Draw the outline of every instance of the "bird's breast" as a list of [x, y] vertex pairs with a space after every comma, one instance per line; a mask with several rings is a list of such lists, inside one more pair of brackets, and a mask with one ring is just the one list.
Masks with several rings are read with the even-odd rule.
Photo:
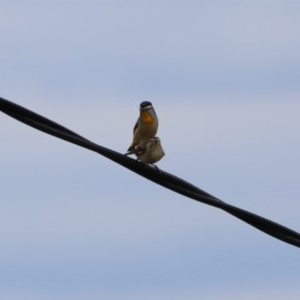
[[149, 112], [146, 111], [141, 113], [141, 117], [144, 123], [151, 125], [152, 124], [156, 121], [156, 117], [155, 119]]

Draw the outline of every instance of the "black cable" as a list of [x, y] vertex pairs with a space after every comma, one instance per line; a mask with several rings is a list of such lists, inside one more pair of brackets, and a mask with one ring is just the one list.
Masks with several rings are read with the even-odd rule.
[[4, 113], [34, 128], [72, 143], [100, 154], [140, 175], [162, 186], [195, 200], [221, 209], [240, 219], [258, 229], [274, 237], [297, 247], [300, 247], [300, 234], [290, 229], [272, 221], [247, 211], [226, 203], [178, 177], [164, 171], [151, 166], [147, 166], [143, 163], [112, 150], [96, 144], [88, 140], [74, 132], [56, 123], [21, 106], [0, 97], [0, 110]]

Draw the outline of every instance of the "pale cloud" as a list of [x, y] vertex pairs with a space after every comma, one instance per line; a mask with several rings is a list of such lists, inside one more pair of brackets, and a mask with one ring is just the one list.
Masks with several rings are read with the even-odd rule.
[[79, 1], [71, 4], [60, 4], [46, 3], [31, 5], [10, 4], [3, 7], [1, 32], [2, 38], [2, 67], [6, 70], [1, 77], [4, 95], [14, 95], [19, 90], [21, 94], [36, 93], [51, 95], [53, 99], [57, 99], [62, 95], [69, 99], [78, 94], [88, 97], [132, 94], [145, 95], [157, 92], [167, 94], [174, 92], [184, 95], [219, 91], [223, 93], [230, 91], [248, 92], [276, 90], [298, 90], [299, 62], [298, 54], [300, 49], [298, 6], [295, 2], [285, 3], [265, 1], [233, 1], [225, 3], [218, 1], [196, 4], [190, 1], [184, 5], [172, 5], [162, 2], [151, 2], [151, 4], [90, 1], [84, 4]]

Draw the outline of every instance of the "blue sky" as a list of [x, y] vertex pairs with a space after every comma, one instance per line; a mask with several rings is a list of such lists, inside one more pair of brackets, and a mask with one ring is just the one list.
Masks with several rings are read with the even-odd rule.
[[[121, 152], [129, 147], [140, 101], [151, 100], [160, 119], [159, 133], [166, 155], [158, 164], [160, 168], [179, 176], [227, 202], [278, 222], [300, 232], [299, 209], [300, 143], [299, 138], [300, 84], [300, 5], [298, 1], [243, 1], [84, 1], [31, 1], [21, 4], [17, 1], [0, 2], [1, 72], [0, 76], [1, 96], [52, 119], [95, 142]], [[299, 299], [300, 262], [298, 249], [268, 236], [220, 210], [203, 205], [164, 189], [93, 153], [37, 131], [0, 113], [1, 159], [0, 239], [0, 299], [59, 299], [232, 299]]]

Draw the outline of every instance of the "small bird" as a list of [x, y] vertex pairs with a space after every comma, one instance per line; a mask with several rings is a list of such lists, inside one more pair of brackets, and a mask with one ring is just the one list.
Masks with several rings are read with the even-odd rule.
[[155, 137], [149, 139], [143, 148], [138, 146], [135, 147], [135, 154], [140, 161], [147, 164], [153, 164], [160, 160], [165, 154], [165, 153], [161, 145], [161, 141], [160, 141], [159, 137]]
[[145, 101], [140, 104], [140, 115], [134, 127], [133, 132], [133, 139], [132, 143], [128, 149], [126, 155], [135, 154], [135, 149], [137, 146], [141, 148], [145, 147], [148, 140], [154, 138], [157, 132], [158, 128], [158, 119], [154, 109], [151, 102]]

